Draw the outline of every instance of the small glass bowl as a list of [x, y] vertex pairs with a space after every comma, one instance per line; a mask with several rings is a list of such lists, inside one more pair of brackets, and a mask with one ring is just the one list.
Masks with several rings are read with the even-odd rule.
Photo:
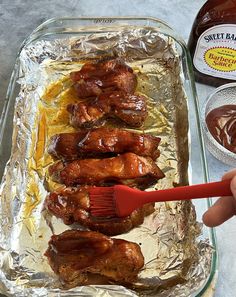
[[219, 160], [230, 166], [236, 167], [236, 154], [223, 147], [220, 143], [217, 142], [210, 132], [207, 126], [206, 119], [207, 116], [210, 111], [221, 106], [228, 105], [236, 105], [236, 83], [230, 83], [221, 86], [215, 89], [214, 92], [209, 95], [203, 107], [201, 115], [201, 119], [204, 135], [206, 145], [211, 154]]

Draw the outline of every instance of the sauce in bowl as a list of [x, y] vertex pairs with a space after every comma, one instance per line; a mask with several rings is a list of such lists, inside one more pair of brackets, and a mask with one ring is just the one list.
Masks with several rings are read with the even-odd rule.
[[206, 123], [209, 130], [212, 135], [216, 140], [219, 143], [227, 149], [234, 153], [236, 153], [236, 105], [225, 105], [212, 110], [208, 113], [208, 114], [206, 118]]

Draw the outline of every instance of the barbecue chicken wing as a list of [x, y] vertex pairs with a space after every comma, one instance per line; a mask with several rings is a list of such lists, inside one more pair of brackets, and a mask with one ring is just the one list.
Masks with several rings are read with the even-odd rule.
[[164, 174], [151, 158], [142, 157], [132, 153], [126, 153], [116, 157], [100, 159], [88, 159], [76, 160], [66, 164], [60, 161], [55, 163], [49, 167], [49, 174], [54, 181], [65, 184], [67, 186], [72, 186], [80, 184], [105, 185], [110, 185], [119, 183], [131, 186], [139, 186], [139, 188], [145, 188], [159, 179], [164, 177]]
[[102, 124], [106, 118], [117, 118], [121, 120], [130, 126], [135, 127], [140, 127], [144, 122], [147, 116], [146, 100], [144, 96], [131, 94], [116, 91], [114, 92], [106, 93], [102, 94], [95, 98], [90, 99], [87, 101], [68, 105], [67, 110], [71, 114], [70, 119], [70, 124], [77, 128], [80, 127], [91, 127], [95, 125], [97, 126]]
[[80, 98], [94, 97], [104, 92], [110, 91], [119, 90], [129, 93], [133, 93], [137, 85], [137, 80], [136, 76], [133, 72], [133, 70], [120, 59], [113, 59], [92, 63], [86, 63], [80, 71], [74, 72], [70, 74], [71, 79], [75, 82], [75, 86], [77, 93]]
[[149, 156], [155, 160], [159, 155], [158, 147], [160, 140], [160, 138], [146, 134], [142, 134], [120, 129], [102, 127], [87, 131], [80, 131], [76, 133], [63, 133], [54, 135], [51, 139], [48, 151], [52, 156], [59, 159], [68, 160], [78, 159], [83, 157], [102, 156], [109, 154], [118, 154], [128, 152], [132, 152], [141, 156]]
[[58, 275], [62, 283], [68, 287], [73, 287], [77, 285], [83, 285], [90, 284], [91, 277], [94, 283], [94, 276], [104, 276], [106, 284], [110, 281], [124, 283], [129, 283], [135, 280], [144, 263], [144, 258], [138, 244], [119, 239], [112, 239], [100, 233], [91, 231], [68, 230], [58, 235], [53, 235], [49, 242], [49, 246], [45, 254], [53, 271]]
[[144, 217], [154, 212], [154, 204], [146, 204], [141, 208], [133, 212], [129, 217], [123, 218], [97, 218], [90, 215], [90, 202], [89, 198], [88, 187], [84, 186], [80, 188], [67, 188], [58, 192], [50, 193], [47, 197], [45, 201], [45, 206], [48, 211], [57, 217], [62, 219], [65, 224], [72, 224], [76, 222], [83, 226], [88, 228], [91, 230], [98, 231], [104, 234], [112, 236], [128, 232], [135, 227], [142, 224], [144, 220]]

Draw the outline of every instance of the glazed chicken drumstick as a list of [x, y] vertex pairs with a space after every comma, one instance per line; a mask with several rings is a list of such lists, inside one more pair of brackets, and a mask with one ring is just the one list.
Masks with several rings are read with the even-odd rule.
[[48, 151], [54, 158], [69, 160], [77, 159], [85, 157], [100, 156], [104, 156], [104, 154], [118, 154], [128, 152], [132, 152], [141, 156], [148, 156], [155, 160], [159, 155], [158, 146], [161, 138], [146, 134], [141, 134], [125, 130], [114, 128], [109, 128], [103, 127], [86, 131], [81, 131], [74, 133], [63, 133], [54, 135], [51, 139]]
[[77, 285], [83, 285], [90, 284], [90, 279], [95, 276], [103, 276], [107, 282], [109, 280], [114, 282], [127, 283], [134, 281], [144, 264], [144, 258], [138, 244], [119, 239], [112, 239], [100, 233], [91, 231], [68, 230], [58, 235], [53, 235], [49, 242], [49, 246], [45, 254], [53, 271], [58, 275], [62, 283], [67, 287], [73, 287]]
[[100, 159], [88, 159], [76, 160], [65, 164], [61, 161], [55, 163], [49, 167], [49, 174], [54, 181], [65, 184], [67, 186], [74, 186], [80, 184], [105, 185], [110, 185], [119, 183], [131, 186], [138, 186], [141, 188], [145, 188], [159, 179], [164, 177], [164, 174], [151, 158], [142, 157], [132, 153], [126, 153], [116, 157]]
[[75, 82], [75, 88], [79, 97], [84, 98], [97, 96], [103, 92], [118, 90], [123, 91], [129, 93], [133, 93], [135, 89], [137, 84], [137, 80], [136, 76], [133, 72], [133, 70], [120, 59], [111, 59], [107, 60], [91, 63], [93, 62], [88, 62], [82, 67], [80, 71], [72, 72], [70, 75], [71, 79]]
[[79, 188], [68, 188], [61, 190], [57, 192], [50, 193], [47, 197], [45, 201], [45, 208], [51, 213], [57, 217], [62, 219], [65, 224], [70, 224], [77, 223], [94, 231], [98, 231], [104, 234], [112, 236], [120, 234], [125, 233], [138, 226], [142, 224], [144, 220], [144, 217], [154, 212], [154, 204], [146, 204], [141, 208], [134, 211], [129, 217], [123, 218], [97, 218], [90, 215], [90, 202], [88, 190], [90, 188], [87, 186], [83, 186]]
[[110, 118], [117, 118], [121, 120], [127, 124], [132, 127], [140, 127], [144, 122], [147, 116], [146, 98], [144, 96], [115, 91], [116, 92], [104, 93], [95, 98], [91, 99], [87, 101], [68, 105], [67, 110], [71, 114], [70, 119], [71, 125], [77, 128], [82, 127], [89, 127], [101, 125], [105, 119]]

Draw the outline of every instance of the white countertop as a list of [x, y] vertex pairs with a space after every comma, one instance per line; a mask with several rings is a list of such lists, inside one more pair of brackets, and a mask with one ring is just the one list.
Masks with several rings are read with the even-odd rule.
[[[43, 0], [34, 1], [28, 0], [0, 0], [0, 95], [0, 112], [2, 106], [10, 76], [15, 60], [16, 53], [19, 48], [21, 43], [26, 36], [41, 23], [47, 19], [59, 16], [136, 16], [150, 16], [159, 18], [165, 21], [172, 27], [187, 41], [194, 18], [198, 11], [205, 1], [201, 0], [192, 1], [188, 0], [103, 0], [62, 0], [58, 1], [54, 0], [49, 1]], [[236, 256], [236, 218], [232, 218], [231, 220], [216, 229], [218, 242], [219, 264], [219, 274], [214, 297], [236, 297], [236, 262], [234, 259]], [[211, 180], [215, 181], [220, 179], [223, 173], [227, 171], [229, 167], [218, 161], [207, 152], [207, 159]], [[201, 105], [212, 88], [204, 85], [197, 84], [198, 97]]]

